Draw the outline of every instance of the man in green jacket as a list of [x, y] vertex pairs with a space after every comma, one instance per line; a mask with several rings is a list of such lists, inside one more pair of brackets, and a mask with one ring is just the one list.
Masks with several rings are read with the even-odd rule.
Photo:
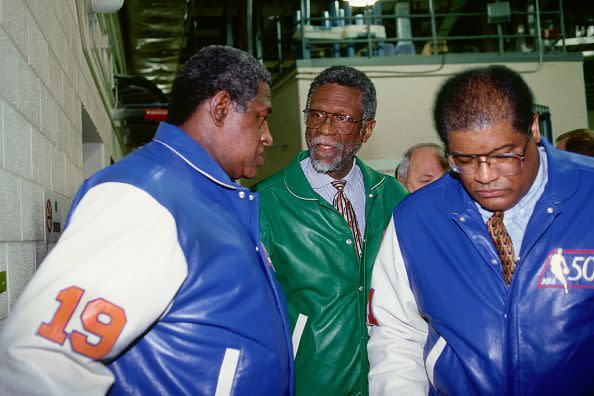
[[305, 111], [307, 151], [301, 152], [291, 164], [255, 187], [260, 194], [261, 236], [287, 297], [289, 315], [292, 327], [295, 362], [295, 395], [368, 395], [367, 379], [368, 367], [367, 352], [366, 307], [372, 268], [383, 234], [395, 206], [406, 194], [404, 187], [392, 177], [383, 175], [371, 169], [354, 155], [369, 138], [375, 125], [376, 97], [374, 85], [364, 73], [351, 67], [335, 66], [322, 71], [311, 84]]

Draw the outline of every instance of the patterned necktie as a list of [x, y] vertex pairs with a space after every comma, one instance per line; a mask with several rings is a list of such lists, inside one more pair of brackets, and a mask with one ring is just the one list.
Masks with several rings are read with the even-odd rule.
[[495, 211], [492, 216], [487, 222], [487, 229], [497, 249], [502, 265], [503, 274], [507, 285], [509, 285], [515, 268], [515, 256], [512, 241], [503, 223], [503, 219], [504, 215], [502, 211]]
[[359, 256], [361, 256], [362, 248], [362, 240], [358, 225], [357, 218], [352, 205], [344, 193], [344, 188], [347, 182], [343, 180], [336, 180], [331, 183], [337, 190], [333, 200], [333, 205], [344, 218], [348, 224], [354, 237], [356, 250]]

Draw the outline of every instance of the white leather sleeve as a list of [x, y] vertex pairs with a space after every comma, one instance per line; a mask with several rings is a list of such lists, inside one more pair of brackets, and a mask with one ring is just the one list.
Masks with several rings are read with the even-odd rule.
[[369, 327], [370, 339], [368, 345], [368, 353], [370, 365], [369, 380], [370, 395], [403, 395], [412, 396], [428, 394], [429, 386], [423, 360], [423, 349], [428, 331], [427, 324], [420, 315], [410, 287], [392, 218], [387, 229], [374, 265], [371, 286], [374, 291], [373, 297], [370, 303], [371, 311], [378, 324]]
[[[166, 208], [141, 189], [122, 183], [106, 183], [91, 188], [76, 208], [69, 224], [55, 247], [47, 257], [11, 310], [0, 334], [0, 395], [42, 394], [47, 395], [104, 395], [113, 382], [113, 376], [103, 363], [115, 357], [127, 347], [165, 312], [187, 275], [187, 263], [178, 241], [175, 220]], [[60, 343], [39, 335], [40, 325], [50, 325], [54, 335], [65, 334], [66, 338]], [[91, 351], [102, 350], [99, 358], [90, 358]], [[69, 306], [74, 307], [70, 315], [66, 315]], [[78, 345], [73, 339], [75, 333], [78, 338]], [[80, 301], [72, 298], [76, 295], [80, 295]]]

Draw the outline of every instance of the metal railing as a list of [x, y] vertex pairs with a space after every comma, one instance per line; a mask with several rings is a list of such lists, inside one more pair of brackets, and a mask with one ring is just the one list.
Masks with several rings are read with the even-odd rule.
[[[338, 1], [329, 3], [332, 12], [325, 12], [320, 16], [309, 16], [309, 1], [301, 0], [301, 8], [295, 12], [292, 38], [298, 59], [306, 59], [328, 57], [382, 57], [402, 54], [439, 56], [445, 53], [486, 52], [503, 54], [515, 52], [531, 53], [538, 54], [541, 58], [545, 52], [567, 52], [563, 5], [563, 0], [559, 0], [556, 9], [541, 10], [538, 0], [532, 1], [524, 11], [510, 10], [506, 20], [489, 20], [487, 1], [483, 2], [485, 11], [475, 12], [436, 12], [433, 0], [428, 0], [428, 12], [402, 12], [396, 9], [391, 14], [383, 14], [380, 7], [369, 6], [357, 9], [363, 12], [359, 15], [352, 15], [352, 10], [344, 10], [349, 4], [343, 1], [343, 9], [337, 9]], [[277, 65], [282, 66], [287, 51], [283, 51], [282, 47], [280, 18], [276, 16], [268, 19], [274, 21], [275, 41], [269, 54], [276, 54]], [[475, 30], [467, 28], [463, 34], [441, 29], [445, 25], [453, 26], [463, 20], [470, 24], [478, 25]], [[408, 31], [398, 34], [399, 23], [409, 23]], [[359, 34], [350, 34], [353, 26], [357, 26]], [[417, 27], [423, 25], [423, 29], [411, 29], [410, 25]], [[388, 34], [388, 27], [394, 30], [394, 34]], [[407, 46], [406, 51], [400, 51]]]

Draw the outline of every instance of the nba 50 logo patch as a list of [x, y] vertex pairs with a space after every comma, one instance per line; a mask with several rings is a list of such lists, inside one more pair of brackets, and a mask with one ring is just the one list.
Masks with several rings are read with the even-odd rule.
[[594, 288], [594, 250], [573, 250], [558, 248], [549, 253], [536, 288], [557, 288], [562, 289], [565, 294], [568, 294], [570, 289]]

